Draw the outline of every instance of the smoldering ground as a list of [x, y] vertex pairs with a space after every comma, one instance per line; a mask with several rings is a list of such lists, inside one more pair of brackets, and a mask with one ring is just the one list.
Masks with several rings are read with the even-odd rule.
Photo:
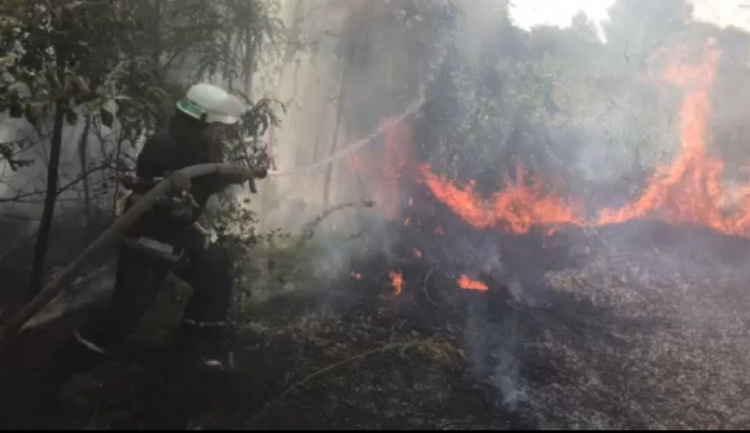
[[[522, 31], [473, 2], [457, 3], [464, 11], [443, 27], [448, 43], [439, 50], [423, 52], [420, 67], [437, 69], [425, 87], [428, 103], [406, 123], [412, 130], [411, 143], [383, 136], [367, 147], [364, 160], [376, 169], [359, 173], [348, 158], [337, 162], [329, 181], [339, 193], [322, 196], [325, 174], [288, 180], [310, 212], [282, 228], [297, 229], [331, 204], [376, 199], [374, 208], [351, 207], [331, 216], [310, 241], [311, 265], [291, 282], [260, 282], [273, 293], [243, 314], [236, 345], [242, 374], [233, 396], [190, 397], [185, 408], [168, 412], [191, 426], [270, 426], [485, 428], [735, 428], [747, 424], [748, 385], [747, 282], [745, 236], [668, 221], [673, 212], [659, 210], [620, 225], [560, 224], [553, 228], [531, 224], [528, 231], [515, 233], [507, 215], [497, 216], [494, 196], [516, 183], [516, 161], [536, 177], [561, 187], [541, 190], [584, 200], [586, 222], [596, 221], [597, 211], [637, 200], [659, 165], [668, 165], [682, 152], [681, 93], [649, 82], [644, 71], [654, 47], [630, 37], [645, 17], [663, 17], [681, 9], [674, 2], [620, 2], [605, 44], [579, 19], [577, 28]], [[418, 74], [412, 64], [385, 61], [392, 52], [416, 55], [402, 39], [370, 39], [349, 33], [366, 75], [351, 74], [341, 118], [355, 127], [347, 134], [320, 118], [325, 102], [308, 95], [293, 139], [284, 145], [294, 147], [323, 129], [342, 146], [372, 131], [383, 117], [397, 116], [407, 103], [380, 101], [394, 96], [374, 91]], [[143, 378], [137, 369], [122, 371], [114, 362], [81, 387], [108, 404], [97, 424], [124, 425], [152, 422], [166, 411], [144, 389], [126, 392], [128, 380]], [[746, 102], [730, 96], [728, 77], [739, 73], [723, 62], [711, 98], [735, 106], [737, 110], [711, 110], [710, 150], [732, 167], [745, 157], [734, 146], [742, 140], [730, 133]], [[744, 36], [701, 26], [696, 32], [657, 25], [638, 27], [641, 32], [703, 41], [704, 30], [715, 32], [725, 54], [743, 51]], [[467, 198], [462, 208], [400, 169], [429, 162], [434, 174], [454, 186], [453, 196]], [[414, 2], [413, 22], [428, 21], [428, 2]], [[484, 284], [486, 290], [463, 290], [457, 280], [463, 275]], [[412, 160], [403, 161], [387, 150], [413, 145]], [[398, 34], [408, 40], [435, 34], [434, 27]], [[105, 376], [123, 379], [104, 391], [94, 384]], [[378, 81], [379, 66], [389, 64], [390, 81]], [[402, 276], [398, 297], [391, 275]], [[602, 76], [585, 75], [609, 64]], [[407, 96], [418, 97], [417, 87], [406, 87]], [[286, 271], [299, 264], [294, 254]], [[476, 190], [463, 195], [473, 179]], [[277, 216], [292, 212], [280, 205]], [[472, 28], [477, 16], [485, 23]], [[138, 409], [121, 415], [125, 406]]]
[[[731, 256], [744, 257], [744, 239], [725, 236], [700, 227], [700, 218], [670, 228], [669, 211], [657, 210], [643, 219], [667, 219], [666, 224], [645, 222], [581, 230], [556, 242], [562, 246], [547, 254], [542, 246], [549, 241], [540, 236], [535, 254], [514, 254], [514, 241], [467, 236], [468, 224], [456, 224], [429, 246], [417, 245], [425, 256], [442, 256], [480, 273], [475, 256], [495, 257], [505, 285], [540, 302], [515, 313], [507, 311], [506, 322], [498, 327], [487, 325], [482, 315], [468, 314], [465, 346], [478, 375], [496, 384], [502, 401], [544, 427], [619, 427], [734, 423], [743, 418], [746, 385], [740, 374], [747, 366], [739, 359], [748, 336], [740, 327], [724, 325], [735, 345], [724, 359], [709, 347], [720, 343], [705, 337], [707, 317], [719, 313], [711, 306], [745, 296], [740, 288], [747, 275]], [[531, 39], [498, 24], [494, 30], [483, 31], [477, 45], [465, 47], [470, 34], [459, 24], [451, 30], [460, 35], [465, 50], [453, 50], [428, 89], [432, 123], [415, 121], [417, 159], [437, 167], [461, 189], [476, 177], [500, 179], [507, 157], [523, 161], [536, 176], [556, 179], [562, 173], [564, 194], [582, 196], [589, 217], [596, 220], [598, 211], [637, 199], [657, 173], [683, 153], [685, 112], [680, 113], [681, 93], [667, 84], [654, 85], [649, 56], [667, 45], [640, 46], [626, 35], [635, 33], [631, 13], [660, 17], [685, 8], [620, 1], [611, 24], [604, 26], [608, 42], [600, 41], [581, 19], [575, 25], [579, 36], [549, 28], [534, 30]], [[724, 55], [711, 96], [709, 152], [722, 155], [728, 169], [721, 181], [732, 182], [737, 173], [737, 161], [726, 161], [734, 145], [718, 137], [739, 143], [729, 131], [739, 128], [736, 117], [746, 109], [744, 99], [733, 97], [724, 90], [734, 65], [740, 64], [748, 40], [738, 32], [712, 29]], [[566, 87], [543, 91], [550, 116], [547, 120], [529, 118], [522, 101], [503, 104], [502, 96], [510, 97], [516, 89], [509, 79], [514, 62], [530, 62], [529, 58], [512, 53], [542, 52], [570, 80]], [[700, 355], [707, 365], [726, 362], [724, 372], [733, 371], [733, 392], [710, 401], [723, 401], [718, 419], [685, 378], [697, 367], [676, 354], [681, 350]], [[411, 251], [414, 238], [376, 232], [371, 238], [398, 244], [384, 252], [393, 267], [404, 267], [403, 251]], [[602, 66], [594, 57], [609, 65], [611, 76], [602, 79], [605, 86], [581, 99], [590, 77], [565, 62]], [[679, 29], [669, 27], [677, 51], [682, 43], [698, 46], [704, 38], [677, 36]], [[405, 277], [405, 287], [419, 290], [429, 267]], [[561, 254], [568, 255], [568, 269], [549, 267], [545, 255]], [[476, 185], [477, 192], [503, 189], [503, 181], [492, 180]], [[667, 388], [692, 397], [679, 402], [663, 393]], [[744, 324], [744, 313], [728, 310], [722, 316]], [[356, 273], [368, 273], [368, 261], [358, 255]], [[498, 116], [483, 126], [473, 111]], [[496, 62], [486, 71], [475, 60], [494, 57]], [[636, 371], [649, 371], [637, 385], [630, 382]], [[400, 218], [389, 229], [402, 231], [407, 218]], [[480, 106], [489, 92], [499, 104]], [[407, 189], [397, 199], [404, 204], [414, 192]], [[351, 251], [373, 251], [360, 241]], [[661, 384], [655, 382], [655, 371], [664, 368]], [[454, 291], [456, 269], [447, 271]], [[701, 406], [686, 423], [679, 418]], [[386, 276], [389, 270], [376, 268], [370, 274]], [[486, 251], [483, 245], [502, 250], [505, 255]], [[560, 121], [565, 115], [574, 120], [575, 126]], [[506, 91], [493, 91], [493, 79]], [[699, 344], [688, 337], [704, 333]], [[475, 16], [481, 6], [467, 6]], [[670, 352], [670, 362], [656, 359]], [[384, 187], [376, 180], [369, 191]], [[673, 384], [664, 377], [680, 377]], [[684, 414], [672, 417], [660, 411]], [[437, 268], [451, 268], [443, 261]], [[734, 107], [724, 110], [723, 102]]]

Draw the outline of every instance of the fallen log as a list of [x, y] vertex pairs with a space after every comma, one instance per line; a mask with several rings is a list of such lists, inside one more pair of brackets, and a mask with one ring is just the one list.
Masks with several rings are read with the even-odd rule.
[[93, 256], [117, 240], [118, 236], [130, 227], [153, 206], [160, 199], [166, 196], [176, 189], [185, 178], [191, 179], [197, 177], [216, 174], [223, 177], [238, 178], [245, 176], [252, 177], [257, 175], [252, 169], [229, 163], [213, 164], [202, 164], [186, 167], [173, 173], [170, 177], [158, 184], [143, 196], [67, 266], [56, 274], [47, 284], [41, 292], [12, 317], [0, 330], [0, 358], [18, 331], [38, 312], [61, 292], [65, 286], [75, 275], [82, 265]]

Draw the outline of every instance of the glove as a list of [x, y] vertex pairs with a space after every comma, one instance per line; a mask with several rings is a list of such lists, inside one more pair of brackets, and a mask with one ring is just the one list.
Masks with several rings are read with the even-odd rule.
[[170, 178], [172, 191], [173, 193], [178, 194], [184, 193], [190, 191], [192, 187], [192, 183], [189, 177], [178, 171], [172, 174]]
[[175, 197], [167, 198], [162, 198], [157, 200], [157, 204], [168, 212], [169, 218], [174, 220], [177, 222], [191, 222], [193, 218], [195, 211], [199, 206], [195, 201], [191, 194], [183, 192]]

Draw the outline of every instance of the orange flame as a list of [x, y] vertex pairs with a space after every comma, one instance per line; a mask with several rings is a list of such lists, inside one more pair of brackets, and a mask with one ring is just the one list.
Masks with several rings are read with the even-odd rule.
[[528, 233], [532, 227], [568, 224], [581, 226], [584, 222], [578, 210], [553, 194], [543, 192], [543, 184], [539, 181], [529, 177], [531, 185], [527, 186], [525, 181], [527, 176], [523, 168], [518, 164], [515, 183], [510, 183], [507, 188], [494, 194], [491, 200], [481, 199], [473, 190], [473, 183], [461, 188], [433, 173], [429, 165], [422, 165], [420, 170], [425, 183], [436, 198], [445, 204], [455, 213], [475, 227], [480, 229], [497, 228], [506, 229], [519, 234]]
[[394, 295], [399, 296], [403, 289], [403, 278], [401, 272], [395, 271], [390, 271], [389, 274], [391, 280], [391, 284], [394, 289]]
[[[714, 44], [709, 42], [703, 49], [700, 65], [685, 65], [686, 48], [676, 51], [660, 78], [682, 89], [685, 93], [681, 110], [681, 130], [682, 152], [670, 166], [658, 167], [656, 172], [649, 180], [645, 189], [636, 200], [617, 210], [607, 209], [601, 213], [599, 224], [606, 225], [621, 223], [637, 218], [648, 217], [658, 218], [671, 223], [706, 226], [728, 234], [742, 234], [747, 232], [750, 215], [746, 210], [739, 215], [729, 216], [724, 215], [724, 192], [721, 180], [724, 170], [724, 163], [720, 160], [709, 156], [707, 150], [707, 126], [710, 109], [710, 97], [709, 92], [715, 81], [718, 61], [720, 56]], [[750, 203], [746, 196], [743, 202]]]
[[[658, 167], [639, 196], [619, 209], [604, 209], [593, 223], [598, 226], [617, 224], [644, 217], [655, 218], [671, 223], [706, 226], [724, 233], [750, 236], [750, 184], [739, 192], [736, 211], [728, 212], [723, 183], [724, 162], [710, 155], [707, 149], [708, 119], [710, 108], [710, 92], [715, 82], [720, 54], [714, 41], [696, 48], [687, 46], [676, 49], [664, 49], [654, 54], [649, 64], [649, 76], [676, 87], [684, 93], [681, 111], [681, 153], [670, 165]], [[368, 155], [368, 165], [356, 159], [351, 160], [352, 170], [365, 173], [373, 182], [367, 184], [377, 189], [372, 193], [382, 213], [393, 221], [402, 207], [398, 189], [401, 177], [412, 174], [427, 187], [434, 197], [471, 225], [479, 229], [501, 229], [522, 235], [539, 226], [548, 235], [554, 234], [560, 225], [582, 226], [586, 223], [580, 204], [565, 199], [549, 184], [532, 177], [518, 164], [513, 182], [506, 178], [506, 187], [487, 198], [480, 197], [475, 191], [473, 182], [461, 186], [434, 173], [432, 167], [426, 164], [411, 172], [412, 132], [405, 122], [384, 127], [385, 148], [382, 154]], [[441, 227], [435, 227], [434, 233], [441, 236], [446, 234]], [[403, 225], [419, 223], [407, 217]], [[698, 53], [698, 61], [688, 61], [694, 53]], [[414, 203], [409, 197], [408, 207]]]
[[[402, 122], [392, 123], [388, 120], [383, 120], [381, 124], [385, 146], [382, 150], [377, 148], [367, 148], [362, 151], [367, 156], [349, 157], [349, 169], [360, 177], [381, 214], [390, 220], [396, 220], [401, 209], [402, 199], [400, 195], [399, 186], [401, 180], [407, 173], [408, 164], [411, 160], [411, 128]], [[362, 163], [362, 158], [366, 158], [367, 163]]]
[[489, 290], [487, 285], [480, 281], [474, 280], [463, 274], [457, 281], [458, 285], [463, 289], [468, 290], [485, 291]]

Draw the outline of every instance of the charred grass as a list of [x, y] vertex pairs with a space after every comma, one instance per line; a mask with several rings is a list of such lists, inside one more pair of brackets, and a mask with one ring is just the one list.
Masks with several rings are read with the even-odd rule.
[[90, 374], [75, 379], [75, 390], [89, 401], [89, 409], [80, 415], [31, 413], [24, 427], [45, 418], [47, 426], [62, 428], [208, 428], [497, 429], [520, 428], [549, 429], [741, 429], [750, 424], [750, 293], [747, 288], [748, 272], [707, 249], [699, 254], [645, 247], [631, 253], [602, 245], [588, 250], [580, 265], [541, 272], [544, 278], [501, 282], [488, 293], [461, 291], [455, 287], [455, 277], [435, 266], [417, 261], [401, 267], [406, 285], [397, 298], [387, 283], [391, 264], [386, 257], [372, 257], [356, 266], [366, 274], [360, 281], [346, 276], [310, 289], [287, 290], [246, 305], [235, 316], [236, 337], [233, 342], [237, 374], [228, 380], [173, 377], [166, 343], [186, 293], [178, 284], [163, 292], [154, 309], [124, 351]]

